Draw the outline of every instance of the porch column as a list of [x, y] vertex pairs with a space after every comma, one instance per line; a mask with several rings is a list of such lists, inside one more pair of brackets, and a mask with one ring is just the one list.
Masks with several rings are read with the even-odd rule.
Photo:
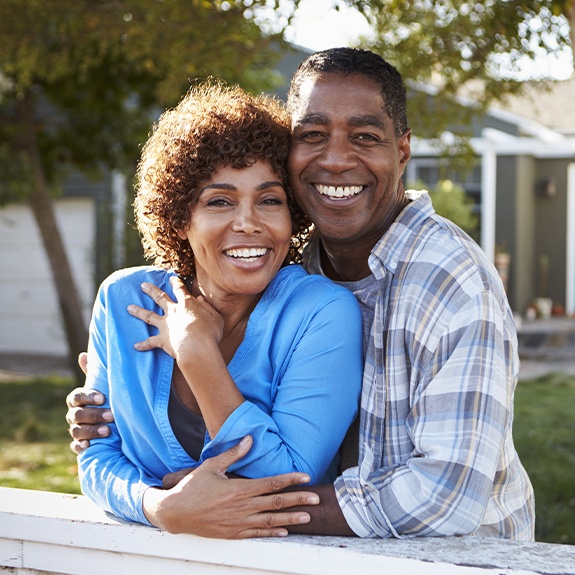
[[494, 147], [486, 136], [485, 147], [482, 152], [482, 160], [481, 167], [482, 171], [481, 184], [481, 247], [493, 262], [495, 253], [495, 235], [496, 213], [496, 178], [497, 156]]
[[571, 316], [575, 311], [575, 163], [568, 164], [567, 179], [567, 232], [566, 261], [566, 313]]

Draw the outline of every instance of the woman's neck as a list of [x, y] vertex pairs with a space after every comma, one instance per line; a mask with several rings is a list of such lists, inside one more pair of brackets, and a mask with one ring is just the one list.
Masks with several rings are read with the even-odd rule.
[[237, 295], [221, 294], [214, 290], [203, 289], [203, 287], [197, 278], [193, 278], [191, 285], [187, 285], [191, 294], [196, 297], [201, 296], [220, 314], [224, 322], [223, 336], [220, 342], [220, 348], [226, 362], [230, 361], [243, 339], [250, 316], [260, 299], [262, 294], [248, 295]]

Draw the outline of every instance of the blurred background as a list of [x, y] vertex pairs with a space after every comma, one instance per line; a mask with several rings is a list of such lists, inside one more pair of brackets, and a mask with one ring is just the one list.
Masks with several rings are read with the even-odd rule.
[[408, 119], [414, 133], [412, 154], [405, 176], [407, 186], [430, 189], [435, 209], [467, 230], [495, 262], [516, 315], [523, 362], [516, 400], [515, 442], [537, 490], [537, 540], [575, 544], [575, 419], [572, 408], [575, 386], [575, 80], [572, 46], [575, 28], [575, 0], [481, 0], [461, 3], [444, 0], [235, 0], [207, 2], [202, 0], [4, 0], [0, 1], [0, 405], [0, 486], [78, 492], [74, 457], [67, 449], [64, 397], [82, 379], [75, 358], [87, 346], [87, 327], [95, 292], [101, 281], [115, 269], [143, 263], [139, 238], [132, 225], [133, 178], [140, 149], [160, 112], [176, 104], [193, 81], [215, 75], [255, 92], [265, 91], [285, 98], [290, 78], [300, 61], [313, 51], [340, 45], [367, 47], [379, 53], [401, 70], [409, 89]]

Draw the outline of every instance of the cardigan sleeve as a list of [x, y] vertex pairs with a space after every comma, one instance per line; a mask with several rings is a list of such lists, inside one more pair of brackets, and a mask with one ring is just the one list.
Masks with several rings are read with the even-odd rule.
[[[147, 473], [143, 467], [135, 465], [125, 454], [122, 449], [122, 441], [116, 424], [109, 424], [111, 432], [108, 437], [91, 440], [90, 447], [78, 455], [78, 470], [82, 492], [101, 508], [126, 520], [135, 521], [150, 525], [142, 510], [142, 496], [148, 487], [161, 485], [161, 481]], [[108, 300], [106, 282], [100, 289], [94, 306], [90, 329], [90, 337], [88, 349], [88, 358], [89, 369], [86, 381], [86, 387], [100, 391], [107, 398], [104, 407], [110, 408], [110, 392], [108, 367], [109, 347], [116, 345], [114, 330], [110, 328], [111, 318], [116, 311]]]

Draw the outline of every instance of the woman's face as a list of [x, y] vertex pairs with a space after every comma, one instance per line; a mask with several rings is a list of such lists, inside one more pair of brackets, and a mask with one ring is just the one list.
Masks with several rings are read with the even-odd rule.
[[292, 224], [285, 191], [281, 179], [266, 161], [258, 161], [249, 168], [220, 167], [209, 180], [200, 185], [197, 203], [191, 209], [190, 220], [186, 228], [179, 231], [180, 238], [188, 240], [194, 254], [197, 280], [202, 292], [207, 296], [252, 295], [260, 294], [279, 270], [287, 254], [292, 230]]

